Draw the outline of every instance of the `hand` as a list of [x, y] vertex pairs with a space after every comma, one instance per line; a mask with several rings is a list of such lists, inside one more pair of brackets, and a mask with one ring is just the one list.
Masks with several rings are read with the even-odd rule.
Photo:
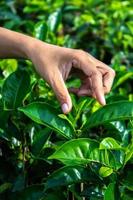
[[93, 97], [97, 99], [101, 105], [105, 105], [105, 100], [104, 95], [110, 91], [113, 81], [115, 74], [114, 70], [109, 67], [86, 52], [81, 50], [77, 50], [51, 45], [31, 37], [0, 27], [0, 46], [1, 44], [0, 53], [0, 58], [21, 58], [30, 59], [33, 63], [36, 69], [41, 76], [50, 84], [54, 91], [62, 107], [63, 112], [67, 113], [71, 110], [72, 106], [71, 98], [67, 89], [64, 82], [72, 71], [71, 68], [81, 79], [82, 83], [81, 87], [77, 89], [72, 87], [70, 91], [75, 93], [80, 96], [84, 95], [88, 95]]
[[50, 85], [54, 91], [62, 107], [63, 113], [67, 113], [71, 110], [72, 106], [71, 98], [67, 89], [64, 82], [68, 77], [72, 70], [73, 67], [73, 70], [81, 79], [82, 84], [80, 88], [77, 89], [72, 87], [69, 91], [73, 92], [79, 96], [86, 95], [91, 96], [97, 99], [100, 104], [104, 105], [106, 104], [104, 94], [108, 93], [111, 89], [111, 88], [115, 74], [114, 70], [105, 64], [95, 58], [86, 52], [81, 50], [78, 50], [51, 45], [38, 40], [34, 40], [36, 41], [32, 47], [29, 51], [29, 57], [33, 63], [37, 71]]

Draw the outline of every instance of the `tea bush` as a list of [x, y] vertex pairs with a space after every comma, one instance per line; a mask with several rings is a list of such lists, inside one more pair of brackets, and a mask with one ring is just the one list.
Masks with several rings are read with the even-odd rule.
[[[76, 200], [133, 200], [133, 173], [132, 169], [133, 159], [133, 93], [132, 89], [133, 79], [133, 55], [132, 51], [133, 43], [133, 23], [132, 19], [133, 9], [133, 3], [129, 0], [85, 0], [65, 0], [0, 0], [0, 26], [17, 31], [22, 32], [47, 42], [67, 47], [84, 49], [116, 70], [116, 76], [112, 90], [106, 97], [107, 105], [102, 108], [94, 99], [87, 97], [83, 97], [79, 98], [72, 94], [73, 110], [67, 115], [62, 114], [58, 101], [55, 100], [55, 96], [49, 85], [36, 74], [31, 62], [27, 60], [3, 59], [0, 60], [0, 200], [7, 200]], [[80, 85], [80, 80], [76, 77], [70, 77], [66, 83], [68, 87]]]

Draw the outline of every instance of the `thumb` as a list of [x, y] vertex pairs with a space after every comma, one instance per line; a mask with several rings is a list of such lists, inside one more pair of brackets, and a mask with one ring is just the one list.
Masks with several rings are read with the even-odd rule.
[[72, 108], [72, 103], [69, 93], [65, 84], [61, 73], [59, 72], [61, 71], [56, 71], [55, 75], [54, 73], [54, 78], [52, 80], [51, 82], [50, 80], [51, 86], [55, 94], [61, 105], [62, 110], [64, 114], [67, 114]]

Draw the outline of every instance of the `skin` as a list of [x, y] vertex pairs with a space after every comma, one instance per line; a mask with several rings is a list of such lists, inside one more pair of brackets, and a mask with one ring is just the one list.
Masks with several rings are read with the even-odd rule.
[[[97, 99], [98, 102], [102, 105], [106, 104], [104, 95], [110, 92], [113, 82], [115, 75], [114, 70], [102, 62], [98, 60], [88, 53], [82, 50], [67, 48], [49, 44], [23, 34], [12, 31], [2, 28], [0, 28], [0, 58], [20, 58], [27, 59], [31, 60], [36, 70], [40, 75], [44, 79], [49, 83], [53, 90], [62, 107], [62, 111], [66, 114], [72, 109], [72, 102], [70, 97], [69, 92], [73, 92], [79, 96], [91, 96]], [[72, 88], [68, 90], [66, 87], [65, 82], [69, 76], [69, 75], [73, 73], [80, 77], [82, 83], [80, 88]]]

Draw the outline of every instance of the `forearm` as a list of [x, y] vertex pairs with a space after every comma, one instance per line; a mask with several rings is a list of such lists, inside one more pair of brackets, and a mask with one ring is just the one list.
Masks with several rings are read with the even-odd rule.
[[28, 59], [28, 53], [30, 50], [30, 46], [32, 41], [30, 40], [34, 39], [30, 37], [23, 34], [8, 30], [9, 29], [1, 28], [0, 26], [0, 58], [23, 58]]

